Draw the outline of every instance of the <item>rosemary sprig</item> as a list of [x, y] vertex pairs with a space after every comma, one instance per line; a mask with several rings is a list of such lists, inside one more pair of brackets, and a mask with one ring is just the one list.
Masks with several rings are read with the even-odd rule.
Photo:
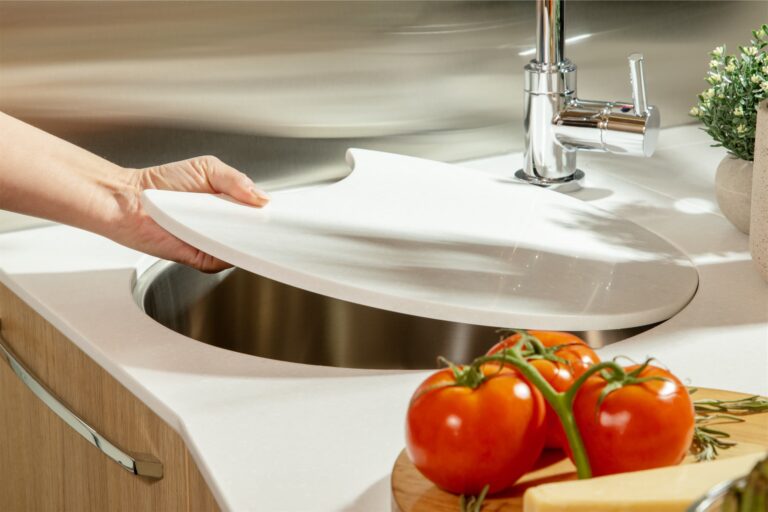
[[[768, 411], [768, 399], [756, 395], [747, 398], [731, 400], [701, 399], [693, 402], [696, 414], [695, 421], [694, 434], [690, 450], [696, 457], [697, 462], [707, 461], [716, 459], [719, 454], [718, 450], [728, 449], [736, 445], [736, 441], [729, 441], [730, 434], [712, 427], [720, 424], [746, 421], [741, 416], [759, 413]], [[689, 388], [689, 393], [694, 394], [698, 388]]]
[[711, 400], [705, 399], [694, 401], [694, 408], [697, 413], [717, 413], [722, 412], [748, 414], [758, 413], [768, 411], [768, 400], [756, 395], [744, 399], [728, 400]]
[[719, 454], [718, 450], [729, 449], [738, 443], [726, 440], [731, 436], [728, 433], [712, 428], [713, 425], [731, 422], [741, 422], [746, 421], [741, 418], [729, 415], [713, 414], [715, 415], [696, 415], [695, 420], [694, 436], [692, 442], [690, 450], [696, 457], [697, 462], [707, 461], [716, 459]]

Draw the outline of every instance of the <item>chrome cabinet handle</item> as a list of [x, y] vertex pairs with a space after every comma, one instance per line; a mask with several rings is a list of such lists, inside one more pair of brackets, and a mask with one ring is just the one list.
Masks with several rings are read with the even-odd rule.
[[151, 455], [129, 453], [120, 449], [82, 420], [63, 403], [22, 364], [10, 348], [0, 332], [0, 355], [8, 364], [12, 370], [29, 389], [52, 411], [81, 436], [126, 470], [136, 475], [160, 480], [163, 476], [163, 466], [161, 462]]

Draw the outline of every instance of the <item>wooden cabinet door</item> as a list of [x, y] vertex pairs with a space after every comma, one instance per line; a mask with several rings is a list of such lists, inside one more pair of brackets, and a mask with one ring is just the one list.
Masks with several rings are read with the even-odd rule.
[[48, 408], [19, 378], [4, 360], [0, 361], [0, 509], [11, 512], [34, 511], [203, 511], [218, 510], [215, 500], [190, 456], [180, 436], [145, 405], [65, 337], [5, 287], [0, 285], [0, 334], [25, 366], [77, 415], [119, 447], [139, 453], [152, 454], [163, 463], [163, 478], [159, 480], [136, 476], [123, 468], [84, 439]]

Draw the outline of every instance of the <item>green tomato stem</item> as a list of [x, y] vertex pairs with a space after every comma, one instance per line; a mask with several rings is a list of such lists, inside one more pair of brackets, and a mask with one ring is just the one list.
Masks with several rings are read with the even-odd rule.
[[[503, 352], [478, 358], [473, 362], [473, 366], [477, 367], [487, 362], [498, 362], [511, 365], [521, 372], [530, 384], [536, 387], [558, 416], [567, 439], [579, 479], [591, 478], [592, 474], [589, 459], [579, 430], [573, 414], [573, 402], [578, 391], [590, 376], [607, 369], [611, 371], [614, 378], [623, 379], [626, 375], [624, 369], [613, 361], [605, 361], [592, 366], [580, 376], [566, 392], [557, 392], [525, 358], [520, 351], [520, 343], [514, 347]], [[535, 346], [538, 341], [534, 339], [531, 343]]]
[[582, 479], [591, 478], [591, 469], [584, 445], [572, 412], [572, 402], [567, 399], [565, 393], [559, 393], [549, 384], [531, 364], [527, 362], [516, 347], [500, 353], [475, 359], [473, 365], [479, 365], [489, 362], [497, 362], [511, 365], [517, 369], [526, 379], [532, 385], [539, 390], [544, 398], [559, 417], [572, 453], [577, 472], [578, 478]]
[[581, 386], [592, 376], [597, 373], [606, 369], [612, 370], [613, 376], [620, 378], [622, 380], [625, 378], [626, 374], [625, 370], [618, 364], [612, 361], [605, 361], [589, 367], [580, 377], [576, 379], [572, 385], [564, 394], [568, 402], [572, 405], [576, 395]]

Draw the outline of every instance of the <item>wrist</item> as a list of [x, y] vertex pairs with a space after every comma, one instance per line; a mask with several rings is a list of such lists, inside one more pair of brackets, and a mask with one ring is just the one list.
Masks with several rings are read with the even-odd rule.
[[89, 175], [88, 178], [94, 188], [91, 204], [85, 218], [93, 222], [93, 226], [82, 226], [85, 228], [113, 239], [121, 238], [120, 234], [127, 230], [141, 212], [140, 191], [140, 170], [121, 167], [110, 163], [106, 168]]

